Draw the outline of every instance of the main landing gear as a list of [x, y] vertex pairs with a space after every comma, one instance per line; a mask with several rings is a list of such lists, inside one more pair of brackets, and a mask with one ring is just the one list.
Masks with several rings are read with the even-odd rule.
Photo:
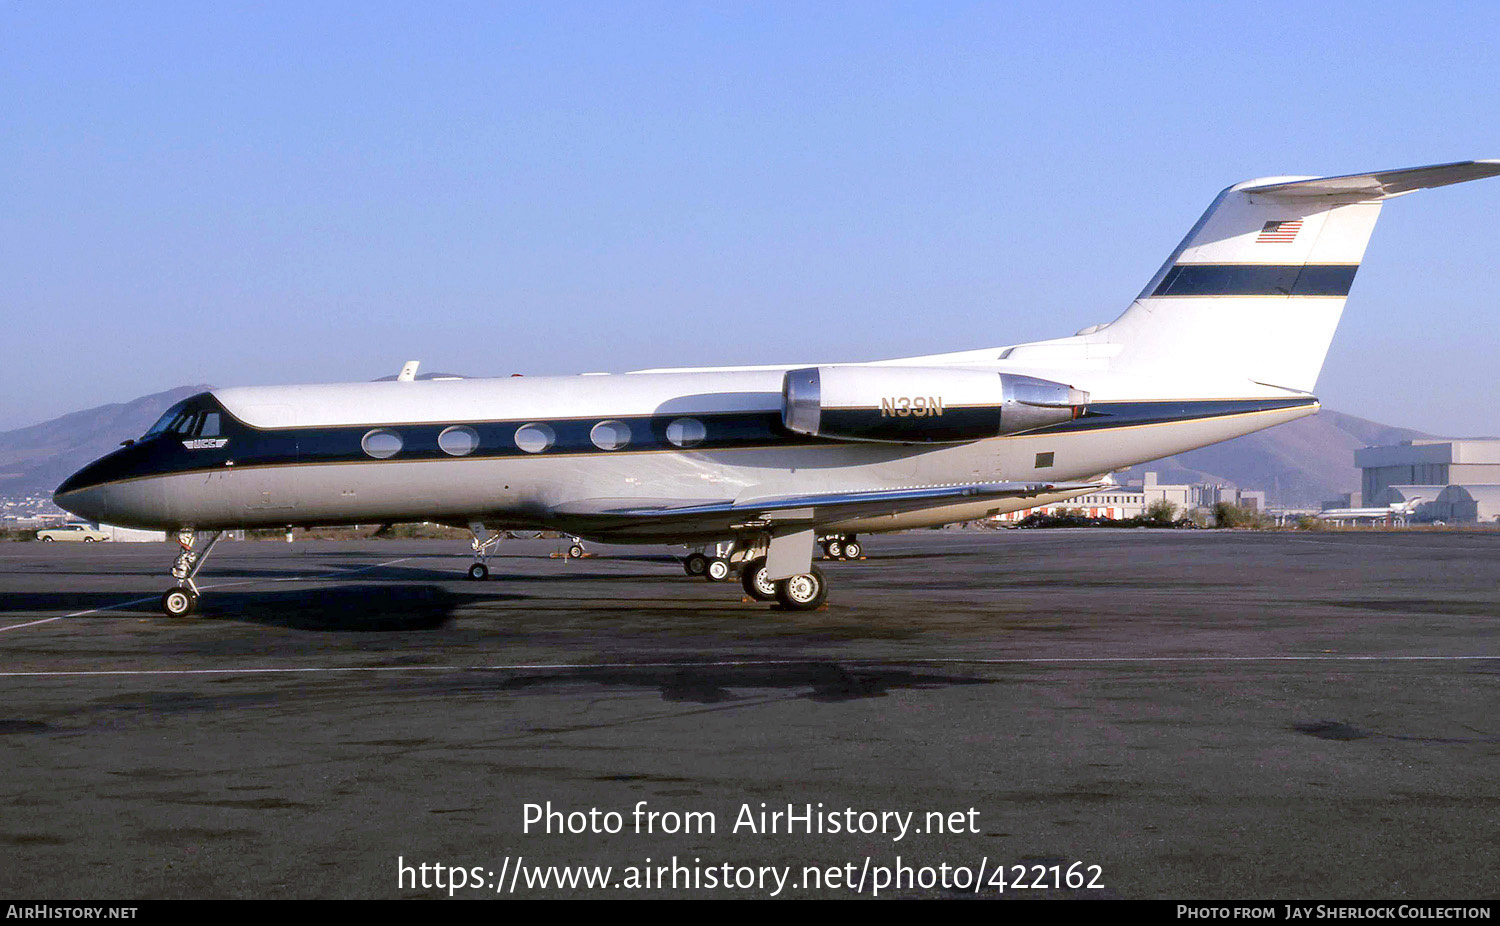
[[503, 534], [490, 534], [481, 522], [472, 522], [469, 526], [472, 536], [471, 546], [474, 552], [474, 561], [468, 569], [467, 574], [469, 579], [479, 581], [487, 579], [489, 575], [488, 559], [503, 537]]
[[170, 572], [178, 584], [164, 592], [160, 600], [160, 607], [167, 616], [180, 617], [193, 613], [197, 608], [200, 593], [194, 579], [223, 533], [219, 531], [212, 532], [207, 542], [201, 550], [196, 549], [198, 533], [188, 526], [179, 530], [177, 537], [180, 549]]
[[733, 574], [731, 558], [733, 554], [733, 544], [715, 544], [712, 555], [707, 552], [707, 548], [689, 554], [683, 561], [684, 570], [688, 576], [703, 578], [710, 582], [724, 582]]
[[825, 558], [829, 559], [846, 561], [859, 559], [863, 552], [862, 545], [854, 535], [831, 535], [820, 540]]
[[826, 602], [828, 585], [820, 569], [812, 565], [807, 573], [778, 580], [771, 580], [767, 574], [769, 536], [738, 538], [734, 542], [716, 544], [710, 556], [707, 548], [689, 554], [683, 561], [684, 570], [689, 576], [700, 577], [712, 582], [726, 582], [738, 565], [741, 586], [748, 597], [755, 601], [779, 603], [785, 610], [804, 611], [816, 610]]

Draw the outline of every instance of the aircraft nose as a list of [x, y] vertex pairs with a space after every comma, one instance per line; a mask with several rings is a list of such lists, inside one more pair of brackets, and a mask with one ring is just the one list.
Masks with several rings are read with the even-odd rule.
[[97, 521], [104, 520], [108, 513], [108, 482], [118, 477], [114, 460], [115, 454], [111, 454], [84, 467], [66, 479], [53, 493], [53, 500], [60, 507], [86, 520]]
[[54, 492], [54, 502], [61, 508], [85, 520], [97, 522], [106, 520], [109, 508], [107, 496], [108, 490], [105, 486], [90, 486], [76, 487], [64, 490], [71, 480]]

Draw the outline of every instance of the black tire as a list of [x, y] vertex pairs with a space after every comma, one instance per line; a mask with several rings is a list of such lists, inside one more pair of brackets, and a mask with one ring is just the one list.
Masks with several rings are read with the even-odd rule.
[[820, 607], [826, 602], [828, 587], [820, 569], [812, 565], [810, 572], [776, 582], [776, 599], [784, 609], [794, 611], [811, 611]]
[[161, 609], [168, 617], [184, 617], [196, 611], [199, 596], [189, 588], [182, 586], [177, 586], [166, 591], [162, 596], [160, 602]]
[[862, 544], [856, 540], [851, 540], [844, 543], [844, 559], [849, 560], [857, 560], [862, 553]]
[[721, 557], [713, 557], [706, 560], [703, 576], [708, 582], [723, 582], [730, 578], [732, 572], [732, 568], [728, 560]]
[[694, 552], [685, 558], [683, 562], [684, 568], [687, 575], [695, 577], [700, 577], [704, 575], [709, 558], [700, 552]]
[[95, 542], [95, 538], [89, 537], [85, 537], [83, 543], [91, 543]]
[[567, 553], [567, 558], [582, 558], [584, 555], [584, 548], [580, 545], [575, 543], [568, 548]]
[[767, 557], [761, 556], [750, 561], [741, 572], [741, 584], [746, 594], [755, 600], [767, 602], [776, 600], [776, 582], [765, 579], [764, 575], [767, 562]]
[[489, 571], [486, 564], [476, 562], [469, 567], [467, 571], [468, 578], [472, 580], [481, 581], [487, 579], [489, 575]]
[[834, 539], [828, 542], [825, 547], [828, 555], [835, 560], [843, 558], [843, 544], [841, 540]]
[[43, 537], [40, 542], [54, 542], [55, 539], [51, 537]]

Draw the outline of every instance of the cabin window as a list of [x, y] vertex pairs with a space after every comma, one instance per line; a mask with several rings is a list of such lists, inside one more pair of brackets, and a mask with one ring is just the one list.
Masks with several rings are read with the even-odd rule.
[[477, 449], [479, 442], [479, 437], [475, 429], [465, 426], [452, 426], [441, 432], [438, 437], [438, 443], [441, 450], [451, 456], [465, 456]]
[[552, 447], [556, 439], [555, 433], [551, 427], [542, 423], [532, 423], [523, 426], [516, 431], [515, 440], [518, 447], [527, 453], [540, 453]]
[[397, 432], [387, 429], [375, 429], [366, 433], [362, 440], [361, 445], [365, 453], [372, 458], [385, 459], [392, 457], [401, 451], [403, 446], [403, 440]]
[[630, 443], [631, 435], [629, 426], [624, 422], [617, 420], [606, 420], [595, 425], [590, 433], [590, 437], [595, 446], [602, 450], [615, 450], [625, 447]]
[[1054, 466], [1054, 452], [1043, 452], [1036, 454], [1034, 468], [1045, 468]]
[[679, 418], [669, 424], [666, 431], [666, 436], [669, 442], [678, 447], [687, 448], [693, 447], [703, 442], [706, 437], [706, 429], [702, 422], [692, 418]]

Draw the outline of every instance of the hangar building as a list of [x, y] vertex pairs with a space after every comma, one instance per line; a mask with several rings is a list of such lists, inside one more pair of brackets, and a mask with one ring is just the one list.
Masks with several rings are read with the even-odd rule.
[[1366, 448], [1355, 451], [1355, 463], [1362, 469], [1362, 489], [1360, 495], [1366, 505], [1398, 507], [1411, 513], [1411, 520], [1456, 523], [1495, 523], [1500, 520], [1500, 439], [1459, 439], [1455, 440], [1412, 440], [1396, 445]]

